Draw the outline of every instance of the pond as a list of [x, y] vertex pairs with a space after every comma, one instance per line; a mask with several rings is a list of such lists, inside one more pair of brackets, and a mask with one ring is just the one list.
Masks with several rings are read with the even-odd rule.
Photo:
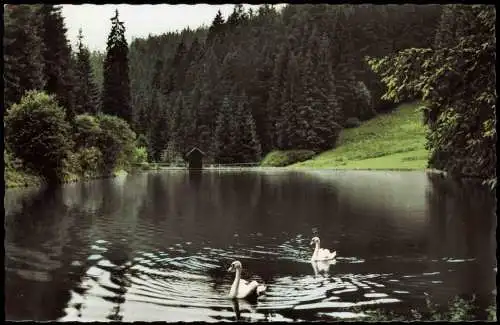
[[[495, 195], [474, 187], [422, 172], [316, 171], [264, 170], [253, 171], [206, 171], [195, 173], [180, 171], [152, 172], [96, 181], [68, 184], [56, 190], [7, 190], [5, 194], [5, 269], [6, 273], [5, 310], [7, 320], [120, 321], [206, 321], [263, 320], [276, 321], [321, 320], [332, 321], [366, 316], [365, 310], [376, 308], [402, 313], [425, 308], [426, 295], [438, 304], [445, 304], [454, 296], [475, 296], [479, 306], [476, 317], [483, 320], [487, 317], [481, 312], [496, 295], [496, 206]], [[268, 291], [255, 301], [227, 299], [234, 275], [226, 270], [235, 259], [243, 264], [243, 278], [266, 282]], [[309, 262], [313, 249], [310, 244], [312, 236], [320, 236], [322, 247], [337, 251], [336, 262], [318, 267]]]

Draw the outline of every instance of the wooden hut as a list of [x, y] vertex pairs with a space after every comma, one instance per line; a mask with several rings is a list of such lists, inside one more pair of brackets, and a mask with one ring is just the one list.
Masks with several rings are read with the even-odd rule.
[[185, 156], [185, 158], [188, 163], [188, 168], [191, 169], [202, 169], [203, 167], [203, 158], [206, 154], [198, 148], [194, 146]]

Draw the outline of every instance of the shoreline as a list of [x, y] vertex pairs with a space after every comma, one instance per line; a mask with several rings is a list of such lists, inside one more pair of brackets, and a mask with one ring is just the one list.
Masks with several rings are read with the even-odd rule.
[[[326, 167], [322, 168], [314, 167], [293, 167], [289, 166], [277, 167], [262, 167], [258, 166], [246, 167], [208, 167], [198, 170], [190, 170], [186, 167], [173, 167], [162, 167], [155, 169], [138, 170], [134, 169], [127, 171], [122, 169], [115, 172], [111, 175], [105, 176], [81, 177], [75, 177], [62, 183], [60, 185], [103, 179], [113, 178], [130, 174], [149, 172], [158, 172], [170, 170], [198, 172], [209, 171], [264, 171], [268, 170], [281, 171], [326, 171], [360, 171], [383, 172], [411, 172], [420, 171], [427, 174], [438, 175], [444, 178], [451, 177], [461, 180], [475, 180], [488, 181], [484, 178], [464, 175], [452, 175], [445, 171], [432, 168], [346, 168]], [[11, 189], [32, 188], [47, 186], [42, 180], [40, 184], [32, 185], [34, 184], [9, 186], [5, 183], [5, 190]]]
[[[70, 184], [72, 183], [89, 181], [96, 180], [104, 179], [113, 178], [129, 174], [130, 173], [122, 169], [117, 171], [110, 175], [94, 176], [80, 177], [76, 176], [69, 179], [61, 183], [60, 185]], [[9, 185], [5, 181], [5, 190], [13, 189], [30, 188], [41, 188], [47, 186], [47, 183], [40, 178], [36, 176], [38, 184], [33, 184]]]

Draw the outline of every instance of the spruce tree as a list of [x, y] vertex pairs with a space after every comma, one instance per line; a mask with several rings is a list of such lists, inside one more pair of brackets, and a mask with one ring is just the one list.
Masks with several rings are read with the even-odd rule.
[[115, 16], [111, 18], [112, 27], [108, 37], [106, 58], [104, 62], [104, 77], [102, 95], [102, 110], [105, 114], [114, 115], [122, 118], [130, 124], [132, 123], [132, 115], [129, 74], [128, 53], [128, 45], [125, 36], [125, 28], [123, 23], [119, 19], [119, 13], [116, 9]]
[[271, 142], [274, 135], [274, 130], [270, 116], [267, 110], [267, 105], [270, 95], [270, 88], [272, 84], [273, 70], [274, 65], [270, 53], [263, 58], [263, 61], [257, 63], [257, 67], [254, 78], [250, 80], [250, 85], [245, 88], [249, 96], [249, 100], [250, 110], [255, 120], [256, 131], [262, 146], [261, 148], [263, 153], [266, 153], [273, 149]]
[[301, 84], [302, 88], [297, 103], [297, 124], [293, 126], [288, 132], [293, 135], [291, 147], [298, 149], [312, 149], [317, 150], [321, 141], [319, 138], [313, 125], [319, 117], [317, 114], [321, 112], [320, 105], [315, 95], [316, 85], [316, 81], [313, 75], [314, 72], [311, 54], [309, 50], [305, 57], [305, 61], [302, 68], [301, 78], [302, 82]]
[[315, 130], [321, 141], [318, 147], [321, 150], [329, 149], [334, 147], [340, 131], [340, 124], [343, 120], [342, 111], [337, 99], [335, 77], [332, 70], [332, 63], [328, 60], [330, 44], [328, 36], [324, 33], [320, 38], [320, 45], [316, 75], [316, 80], [314, 84], [314, 92], [317, 100], [318, 109], [314, 109], [318, 117], [313, 124]]
[[222, 102], [222, 106], [218, 113], [216, 124], [214, 144], [214, 151], [216, 163], [225, 164], [234, 162], [233, 156], [234, 154], [233, 150], [234, 148], [236, 123], [234, 122], [235, 115], [231, 105], [230, 97], [225, 96]]
[[100, 96], [99, 91], [95, 82], [95, 79], [90, 62], [90, 53], [83, 43], [83, 39], [82, 30], [80, 29], [79, 31], [75, 67], [75, 108], [76, 114], [85, 114], [83, 113], [96, 114], [100, 109]]
[[183, 112], [186, 106], [181, 92], [177, 92], [176, 94], [172, 94], [171, 99], [172, 105], [169, 106], [168, 114], [170, 141], [174, 142], [181, 155], [185, 154], [185, 131], [183, 127], [184, 123], [183, 118]]
[[300, 80], [301, 79], [297, 56], [293, 54], [290, 54], [287, 69], [286, 79], [280, 117], [279, 116], [278, 135], [278, 145], [280, 149], [294, 149], [295, 145], [301, 142], [301, 138], [298, 113], [299, 108], [298, 106], [301, 99], [302, 91]]
[[183, 101], [183, 108], [180, 112], [180, 125], [179, 127], [182, 132], [182, 144], [183, 153], [185, 154], [195, 146], [198, 146], [196, 134], [198, 121], [197, 120], [197, 114], [196, 110], [197, 102], [196, 96], [192, 96], [191, 91], [188, 95], [181, 94]]
[[262, 151], [260, 142], [257, 136], [255, 122], [249, 107], [248, 98], [244, 92], [242, 95], [238, 97], [238, 102], [236, 106], [236, 110], [234, 115], [235, 121], [235, 144], [233, 149], [236, 162], [254, 162], [260, 160]]
[[95, 79], [99, 92], [103, 91], [102, 90], [103, 82], [103, 66], [105, 58], [105, 53], [101, 53], [100, 51], [92, 51], [90, 55], [90, 62]]
[[170, 66], [170, 70], [168, 83], [167, 88], [167, 93], [179, 91], [183, 89], [184, 79], [186, 72], [187, 67], [184, 63], [186, 62], [186, 56], [187, 50], [183, 40], [181, 40], [178, 45], [176, 52]]
[[189, 125], [190, 127], [190, 131], [188, 136], [193, 147], [194, 146], [198, 146], [201, 150], [206, 151], [207, 149], [204, 145], [202, 149], [203, 142], [202, 144], [199, 140], [199, 131], [201, 125], [201, 121], [202, 115], [200, 110], [200, 106], [202, 94], [198, 86], [195, 86], [187, 95], [188, 101], [189, 111], [187, 115], [191, 120]]
[[212, 42], [219, 35], [221, 39], [223, 31], [224, 33], [225, 21], [219, 9], [208, 31], [207, 40], [207, 42]]
[[159, 161], [163, 150], [165, 149], [167, 142], [167, 116], [165, 98], [161, 91], [161, 74], [164, 63], [162, 59], [158, 59], [155, 64], [155, 72], [152, 79], [151, 88], [153, 91], [149, 107], [140, 113], [143, 115], [141, 120], [142, 122], [141, 129], [147, 134], [150, 145], [150, 155], [154, 161]]
[[150, 125], [149, 140], [150, 146], [149, 150], [151, 158], [155, 161], [160, 161], [161, 154], [167, 145], [167, 136], [168, 128], [166, 112], [164, 108], [166, 106], [163, 99], [163, 96], [160, 91], [156, 90], [153, 94], [150, 107], [151, 115], [154, 118], [150, 121]]
[[43, 27], [38, 10], [38, 6], [28, 5], [9, 5], [5, 8], [4, 21], [4, 41], [3, 45], [4, 55], [4, 107], [7, 108], [13, 104], [18, 103], [26, 91], [31, 90], [40, 90], [44, 88], [45, 84], [43, 53], [43, 46], [42, 37]]
[[213, 147], [213, 142], [215, 131], [215, 123], [217, 114], [210, 85], [208, 72], [202, 71], [198, 76], [197, 84], [199, 89], [200, 95], [197, 112], [197, 138], [200, 148], [208, 155], [210, 160], [214, 158]]
[[54, 94], [59, 104], [67, 110], [67, 118], [72, 121], [75, 114], [73, 89], [74, 85], [74, 80], [72, 63], [71, 48], [66, 35], [67, 30], [64, 24], [64, 19], [62, 15], [62, 7], [53, 5], [41, 5], [40, 12], [42, 17], [44, 30], [43, 37], [44, 46], [43, 57], [45, 62], [44, 71], [47, 82], [44, 89], [50, 94]]
[[281, 46], [280, 50], [275, 60], [275, 62], [271, 82], [271, 86], [269, 90], [269, 97], [266, 104], [267, 109], [270, 138], [270, 142], [269, 146], [272, 148], [278, 148], [278, 135], [281, 131], [278, 127], [280, 124], [281, 114], [281, 110], [283, 103], [284, 93], [283, 91], [286, 78], [286, 74], [289, 57], [289, 50], [285, 44]]
[[245, 21], [248, 17], [244, 11], [243, 5], [241, 4], [235, 4], [233, 11], [229, 16], [227, 20], [227, 22], [228, 26], [233, 27], [233, 28], [238, 25]]
[[183, 85], [184, 89], [192, 89], [195, 87], [197, 76], [200, 72], [200, 67], [199, 62], [203, 52], [202, 43], [201, 45], [196, 37], [191, 44], [188, 51], [186, 55], [184, 67], [185, 71], [184, 72], [185, 75]]

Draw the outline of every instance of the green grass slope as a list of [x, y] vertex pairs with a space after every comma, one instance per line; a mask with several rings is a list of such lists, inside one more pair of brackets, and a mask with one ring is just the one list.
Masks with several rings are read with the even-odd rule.
[[425, 148], [425, 127], [422, 120], [422, 114], [418, 109], [419, 103], [408, 103], [400, 105], [393, 113], [383, 114], [365, 122], [357, 128], [347, 129], [342, 131], [337, 148], [322, 153], [309, 160], [290, 165], [291, 168], [321, 168], [354, 169], [425, 169], [427, 166], [428, 152]]

